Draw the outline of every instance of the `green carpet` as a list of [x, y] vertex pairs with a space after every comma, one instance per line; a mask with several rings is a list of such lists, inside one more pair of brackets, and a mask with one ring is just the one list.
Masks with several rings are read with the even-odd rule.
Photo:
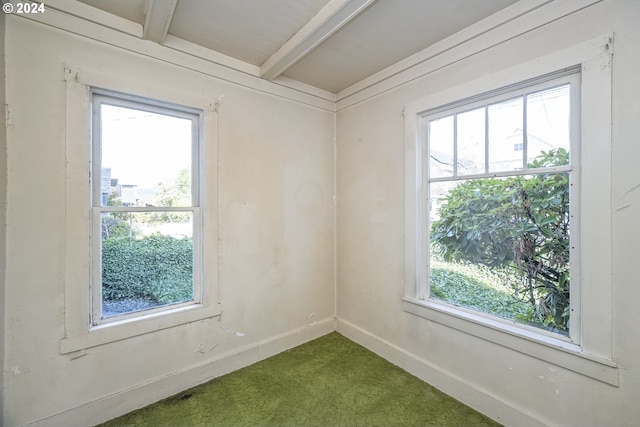
[[225, 426], [294, 426], [299, 427], [364, 426], [368, 427], [409, 426], [498, 426], [495, 422], [434, 388], [361, 346], [335, 332], [290, 350], [190, 389], [179, 394], [105, 423], [102, 427], [125, 426]]

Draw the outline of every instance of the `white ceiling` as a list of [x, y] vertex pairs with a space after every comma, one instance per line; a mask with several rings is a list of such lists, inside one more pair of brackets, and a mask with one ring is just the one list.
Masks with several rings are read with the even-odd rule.
[[415, 54], [450, 36], [515, 4], [518, 0], [72, 0], [65, 2], [65, 12], [102, 24], [124, 28], [129, 25], [142, 28], [140, 37], [162, 44], [188, 46], [191, 51], [206, 52], [208, 56], [242, 71], [255, 69], [257, 75], [269, 80], [283, 76], [335, 94], [411, 55]]

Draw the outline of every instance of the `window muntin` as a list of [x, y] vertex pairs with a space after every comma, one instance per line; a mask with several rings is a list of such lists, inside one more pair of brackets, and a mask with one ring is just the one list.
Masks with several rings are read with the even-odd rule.
[[199, 148], [201, 111], [193, 109], [95, 89], [92, 94], [93, 127], [92, 212], [93, 255], [92, 292], [92, 324], [95, 325], [197, 303], [201, 301], [200, 247]]
[[[576, 105], [578, 74], [574, 74], [554, 80], [527, 84], [511, 91], [499, 91], [499, 95], [474, 98], [472, 102], [460, 102], [422, 114], [427, 142], [427, 212], [424, 232], [426, 273], [418, 297], [497, 317], [543, 333], [550, 330], [557, 338], [578, 337], [578, 326], [568, 321], [570, 313], [576, 309], [578, 269], [568, 258], [576, 258], [578, 200], [571, 188], [577, 178], [575, 156], [578, 150], [577, 141], [571, 141], [571, 126], [579, 120]], [[541, 284], [540, 277], [552, 271], [556, 282]], [[500, 252], [481, 240], [490, 242], [495, 237], [502, 244]], [[439, 214], [445, 209], [449, 222], [443, 221]], [[515, 211], [518, 205], [521, 211], [509, 217], [505, 212]], [[553, 238], [553, 227], [564, 230]], [[533, 203], [523, 199], [536, 193]], [[464, 200], [457, 210], [450, 205]], [[478, 192], [488, 192], [487, 197], [477, 197]], [[443, 241], [449, 244], [448, 250], [443, 250]], [[468, 251], [485, 252], [482, 256]]]

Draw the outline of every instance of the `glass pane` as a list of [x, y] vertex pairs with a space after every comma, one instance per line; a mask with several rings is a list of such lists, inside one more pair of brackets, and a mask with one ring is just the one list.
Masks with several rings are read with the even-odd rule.
[[443, 204], [446, 204], [446, 198], [451, 190], [455, 188], [461, 181], [446, 181], [442, 182], [429, 183], [429, 201], [428, 205], [429, 215], [429, 222], [432, 223], [440, 219], [440, 210]]
[[489, 122], [488, 126], [489, 144], [489, 172], [516, 170], [522, 169], [524, 156], [523, 147], [523, 98], [520, 97], [488, 106]]
[[458, 114], [457, 117], [457, 154], [458, 176], [465, 175], [485, 173], [485, 108], [483, 107], [478, 109]]
[[487, 178], [453, 182], [429, 184], [433, 197], [430, 216], [430, 260], [429, 265], [430, 297], [492, 315], [567, 335], [569, 322], [570, 244], [569, 180], [568, 174], [538, 174], [540, 175], [499, 178]]
[[[552, 150], [564, 149], [568, 152], [570, 148], [570, 85], [563, 86], [527, 95], [527, 162], [530, 163], [544, 152], [548, 152]], [[569, 164], [567, 156], [562, 164]]]
[[192, 152], [192, 120], [110, 105], [101, 105], [101, 202], [102, 206], [163, 206], [186, 207], [192, 205], [191, 176]]
[[193, 216], [191, 212], [172, 212], [116, 212], [102, 213], [101, 224], [102, 298], [102, 319], [114, 316], [192, 300], [193, 296]]
[[429, 177], [432, 178], [453, 176], [454, 148], [454, 142], [453, 134], [454, 130], [453, 123], [453, 116], [449, 116], [440, 119], [429, 121], [429, 137], [428, 141], [429, 159]]

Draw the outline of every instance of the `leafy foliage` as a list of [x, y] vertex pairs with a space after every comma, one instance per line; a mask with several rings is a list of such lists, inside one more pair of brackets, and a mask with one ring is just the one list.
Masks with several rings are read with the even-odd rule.
[[455, 263], [432, 262], [431, 269], [431, 295], [450, 303], [470, 308], [500, 317], [523, 322], [532, 322], [532, 310], [528, 304], [515, 297], [510, 288], [500, 285], [502, 279], [486, 268], [480, 266], [466, 265]]
[[[124, 212], [120, 213], [116, 212], [112, 212], [102, 216], [101, 223], [101, 234], [104, 239], [119, 237], [132, 237], [133, 231], [128, 222], [129, 217], [129, 213]], [[107, 198], [107, 206], [121, 206], [123, 205], [116, 191], [112, 191]]]
[[193, 255], [191, 239], [186, 238], [178, 239], [168, 236], [155, 234], [141, 239], [124, 237], [104, 239], [102, 243], [102, 278], [103, 300], [119, 300], [129, 298], [146, 298], [154, 300], [161, 304], [170, 304], [188, 300], [192, 298], [193, 282], [192, 275]]
[[156, 187], [156, 195], [158, 206], [176, 207], [177, 206], [187, 206], [191, 205], [191, 174], [189, 168], [182, 168], [172, 182], [167, 183], [163, 182], [158, 183]]
[[[192, 202], [191, 185], [191, 173], [189, 168], [183, 168], [170, 182], [159, 182], [155, 188], [157, 206], [164, 207], [180, 207], [191, 206]], [[189, 214], [184, 212], [170, 212], [151, 212], [146, 214], [146, 221], [153, 224], [158, 223], [175, 223], [184, 222], [189, 220]]]
[[[447, 194], [438, 212], [440, 219], [432, 223], [431, 238], [433, 249], [446, 262], [470, 263], [487, 266], [493, 270], [511, 278], [514, 295], [527, 301], [535, 310], [536, 317], [546, 326], [563, 331], [567, 331], [569, 318], [569, 220], [569, 182], [567, 173], [545, 173], [527, 176], [473, 179], [462, 182]], [[568, 152], [562, 148], [543, 153], [527, 166], [533, 169], [550, 167], [568, 164]]]

